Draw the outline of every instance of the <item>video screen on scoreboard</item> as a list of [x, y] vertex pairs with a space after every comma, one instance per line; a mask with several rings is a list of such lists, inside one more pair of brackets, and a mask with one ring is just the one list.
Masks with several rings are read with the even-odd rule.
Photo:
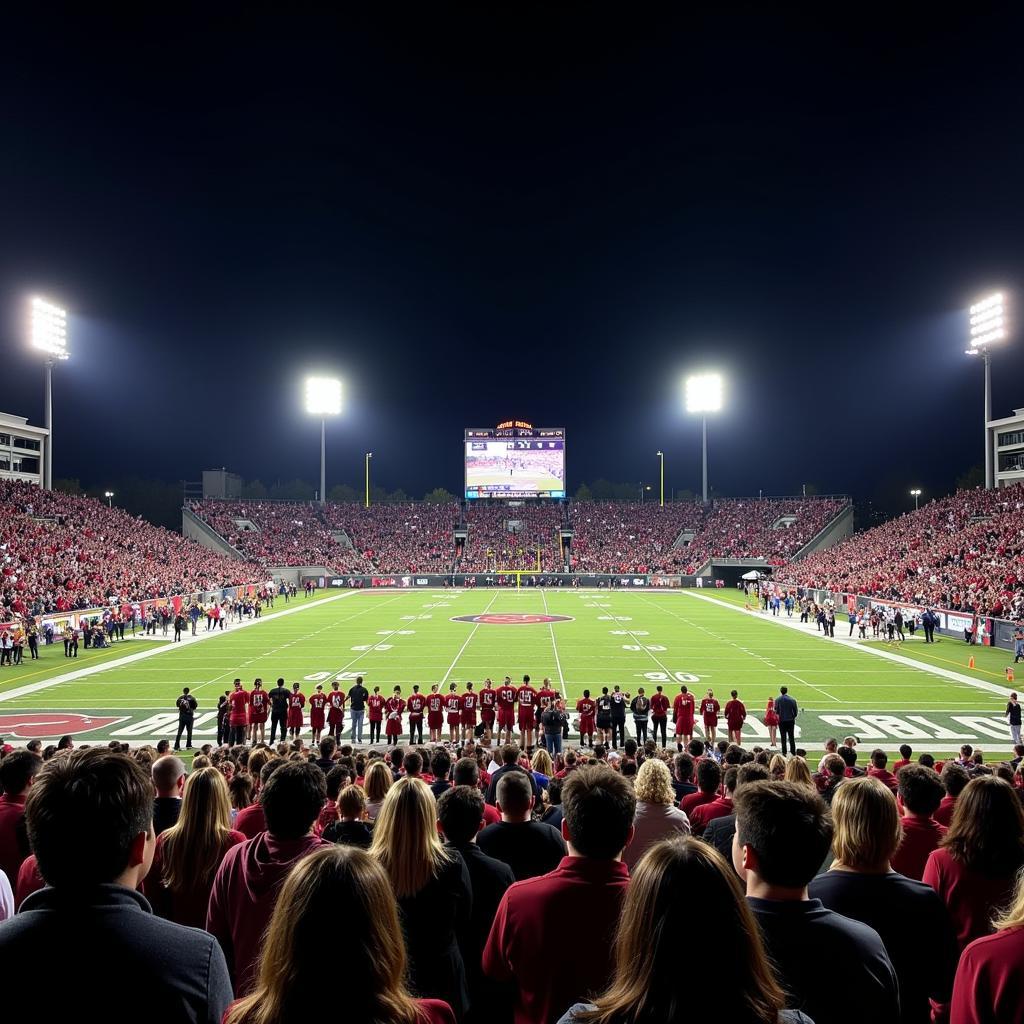
[[549, 497], [555, 499], [565, 497], [565, 446], [564, 431], [551, 429], [531, 431], [530, 436], [497, 436], [495, 431], [467, 431], [465, 442], [465, 495], [466, 499]]

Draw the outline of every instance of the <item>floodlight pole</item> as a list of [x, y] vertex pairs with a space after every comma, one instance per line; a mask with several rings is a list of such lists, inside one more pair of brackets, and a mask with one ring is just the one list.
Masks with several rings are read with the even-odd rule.
[[325, 505], [325, 484], [326, 476], [325, 465], [326, 445], [325, 441], [326, 433], [326, 416], [321, 416], [321, 423], [320, 465], [320, 488], [319, 501], [321, 505]]
[[48, 432], [46, 442], [43, 481], [43, 489], [52, 491], [52, 451], [53, 435], [52, 412], [52, 370], [55, 360], [47, 358], [45, 362], [44, 422], [46, 428]]
[[702, 499], [705, 506], [708, 504], [708, 453], [707, 430], [707, 418], [706, 414], [702, 416], [702, 456], [703, 476]]
[[372, 452], [365, 453], [365, 507], [370, 508], [370, 485], [369, 472], [370, 460], [372, 457]]
[[664, 507], [665, 499], [664, 474], [664, 453], [658, 450], [657, 454], [660, 461], [660, 507]]
[[991, 391], [990, 352], [986, 346], [982, 351], [984, 366], [984, 427], [985, 447], [984, 451], [985, 459], [985, 487], [990, 490], [993, 486], [993, 476], [992, 455], [988, 425], [991, 419]]

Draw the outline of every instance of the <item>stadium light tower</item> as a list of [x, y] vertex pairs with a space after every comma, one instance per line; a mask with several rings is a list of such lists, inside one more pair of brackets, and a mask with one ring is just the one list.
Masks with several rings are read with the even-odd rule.
[[991, 419], [991, 396], [990, 345], [1006, 340], [1008, 329], [1003, 293], [996, 292], [971, 305], [969, 311], [970, 332], [969, 337], [970, 347], [965, 353], [972, 356], [982, 355], [984, 364], [984, 428], [985, 446], [984, 450], [985, 486], [989, 490], [993, 485], [993, 467], [988, 425]]
[[52, 411], [52, 369], [57, 361], [66, 360], [69, 356], [67, 349], [67, 315], [65, 310], [39, 297], [32, 297], [30, 304], [31, 325], [30, 332], [32, 346], [45, 354], [44, 425], [48, 432], [46, 441], [43, 480], [44, 489], [52, 489], [52, 458], [53, 436]]
[[321, 417], [320, 474], [320, 487], [319, 500], [321, 505], [325, 504], [326, 463], [325, 454], [326, 418], [330, 415], [338, 415], [341, 411], [341, 381], [332, 378], [308, 377], [305, 386], [305, 401], [307, 414]]
[[108, 508], [112, 507], [112, 498], [114, 495], [116, 493], [110, 490], [106, 490], [104, 493], [104, 497], [108, 500]]
[[373, 452], [367, 452], [365, 455], [365, 507], [370, 508], [370, 461], [373, 456]]
[[915, 506], [915, 511], [917, 511], [919, 507], [919, 498], [922, 492], [918, 487], [917, 489], [910, 489], [910, 495], [914, 498]]
[[707, 413], [721, 411], [722, 404], [723, 381], [719, 374], [711, 373], [691, 376], [686, 379], [685, 386], [686, 407], [688, 413], [700, 413], [702, 418], [702, 462], [703, 474], [702, 498], [704, 504], [708, 504], [708, 456], [707, 433]]
[[660, 462], [660, 506], [664, 507], [664, 453], [659, 450], [656, 454]]

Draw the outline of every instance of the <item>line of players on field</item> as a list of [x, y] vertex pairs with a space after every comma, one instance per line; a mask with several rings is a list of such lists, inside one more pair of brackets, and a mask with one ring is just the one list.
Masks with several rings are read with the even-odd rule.
[[[352, 740], [362, 742], [364, 714], [369, 726], [369, 743], [380, 742], [382, 725], [388, 745], [398, 745], [405, 731], [404, 716], [408, 715], [409, 743], [423, 743], [424, 718], [432, 743], [440, 743], [446, 723], [449, 743], [479, 739], [488, 745], [496, 734], [499, 743], [512, 743], [517, 725], [520, 747], [531, 751], [537, 743], [542, 714], [550, 708], [565, 712], [565, 699], [552, 689], [550, 677], [544, 677], [540, 690], [532, 687], [528, 673], [517, 687], [508, 675], [496, 688], [488, 677], [479, 691], [468, 681], [463, 692], [453, 681], [446, 695], [435, 682], [426, 694], [415, 683], [408, 698], [403, 697], [401, 685], [395, 685], [391, 696], [384, 698], [378, 685], [368, 692], [360, 675], [348, 692], [335, 679], [327, 692], [320, 682], [308, 699], [297, 681], [288, 691], [282, 679], [268, 692], [258, 677], [249, 691], [245, 690], [240, 679], [234, 679], [234, 689], [223, 696], [218, 706], [218, 741], [233, 744], [265, 742], [265, 723], [271, 718], [271, 744], [280, 725], [281, 737], [298, 738], [305, 726], [304, 707], [309, 703], [309, 723], [314, 743], [319, 743], [325, 730], [340, 742], [345, 725], [346, 705], [352, 714]], [[666, 744], [669, 701], [660, 684], [649, 699], [641, 686], [634, 698], [616, 684], [610, 693], [606, 686], [595, 700], [587, 688], [576, 705], [581, 745], [603, 744], [625, 742], [626, 709], [632, 712], [639, 740], [646, 740], [649, 720], [654, 741], [661, 734], [663, 748]], [[680, 750], [692, 740], [698, 703], [684, 684], [671, 705], [676, 745]], [[705, 736], [714, 743], [721, 707], [710, 688], [699, 704]], [[724, 710], [730, 741], [738, 742], [747, 711], [733, 690]], [[770, 699], [765, 722], [773, 733], [778, 720]]]

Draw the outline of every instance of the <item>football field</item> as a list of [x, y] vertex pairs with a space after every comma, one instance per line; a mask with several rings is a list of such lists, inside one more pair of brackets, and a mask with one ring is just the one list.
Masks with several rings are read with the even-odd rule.
[[[216, 700], [238, 675], [248, 687], [258, 675], [269, 689], [279, 677], [300, 682], [307, 698], [317, 683], [363, 675], [367, 686], [387, 694], [399, 683], [407, 697], [412, 685], [462, 683], [530, 674], [536, 686], [545, 675], [568, 697], [570, 712], [586, 687], [594, 694], [617, 683], [633, 695], [641, 685], [649, 696], [659, 684], [672, 699], [683, 682], [699, 696], [710, 687], [723, 705], [736, 688], [750, 713], [743, 734], [748, 745], [767, 741], [762, 715], [766, 700], [786, 684], [801, 706], [797, 737], [810, 749], [818, 749], [827, 736], [856, 734], [867, 744], [893, 750], [902, 742], [939, 753], [970, 741], [988, 752], [1010, 749], [1004, 718], [1008, 652], [966, 646], [951, 638], [927, 648], [919, 638], [899, 647], [846, 639], [845, 615], [837, 625], [837, 640], [825, 639], [811, 626], [744, 610], [741, 596], [729, 591], [478, 589], [460, 590], [383, 590], [347, 591], [277, 604], [258, 619], [173, 644], [163, 638], [126, 640], [109, 651], [81, 651], [78, 660], [66, 659], [61, 644], [42, 648], [40, 660], [0, 670], [0, 735], [12, 742], [74, 734], [80, 743], [121, 739], [137, 744], [175, 735], [174, 699], [187, 684], [199, 702], [194, 745], [214, 740]], [[966, 668], [971, 652], [977, 667]]]

